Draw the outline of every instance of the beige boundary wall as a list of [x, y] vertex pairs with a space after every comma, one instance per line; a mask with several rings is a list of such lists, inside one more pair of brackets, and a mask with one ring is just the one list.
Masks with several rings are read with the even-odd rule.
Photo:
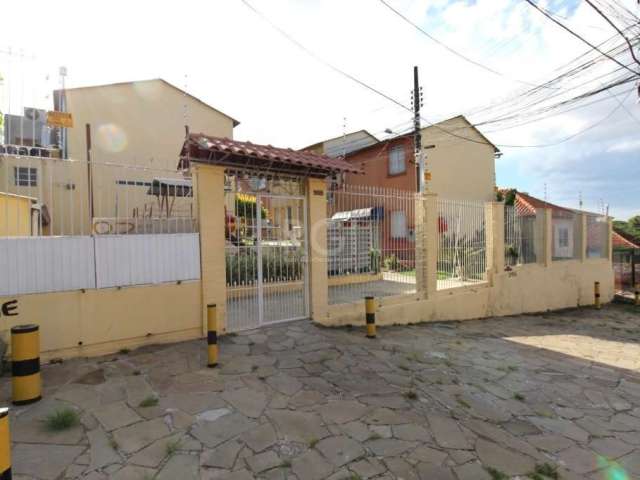
[[40, 325], [41, 359], [46, 362], [52, 358], [67, 358], [100, 355], [115, 352], [123, 348], [133, 348], [147, 344], [174, 342], [201, 337], [201, 281], [117, 288], [81, 290], [7, 297], [0, 297], [0, 336], [9, 345], [9, 333], [12, 326], [27, 323], [36, 323]]
[[[461, 320], [539, 312], [594, 304], [594, 282], [600, 280], [602, 299], [606, 303], [613, 298], [613, 274], [611, 264], [607, 259], [590, 259], [585, 262], [575, 261], [554, 262], [549, 268], [536, 264], [524, 265], [493, 276], [492, 281], [479, 286], [441, 290], [429, 297], [422, 294], [377, 298], [376, 323], [381, 326], [452, 320]], [[331, 305], [326, 318], [315, 320], [326, 326], [365, 325], [364, 301], [360, 304]]]
[[[201, 338], [206, 334], [206, 305], [212, 303], [218, 304], [219, 333], [224, 335], [226, 292], [224, 218], [224, 168], [215, 166], [197, 165], [194, 170], [195, 195], [200, 227], [201, 280], [189, 282], [0, 297], [0, 334], [6, 343], [11, 326], [26, 323], [40, 324], [42, 359], [100, 355], [148, 344], [172, 342]], [[542, 212], [538, 219], [537, 251], [539, 263], [517, 267], [508, 273], [504, 271], [503, 204], [488, 201], [486, 208], [488, 282], [484, 285], [437, 291], [436, 284], [438, 219], [435, 194], [427, 194], [417, 205], [417, 216], [421, 221], [417, 228], [416, 249], [417, 294], [378, 299], [377, 324], [383, 325], [478, 318], [544, 311], [593, 304], [593, 282], [600, 281], [603, 302], [610, 301], [613, 295], [613, 276], [609, 222], [609, 258], [590, 259], [583, 253], [580, 259], [557, 262], [551, 260], [551, 211]], [[328, 305], [328, 289], [331, 284], [327, 274], [325, 181], [321, 179], [308, 179], [306, 184], [309, 251], [310, 310], [312, 321], [329, 326], [364, 324], [364, 303]]]

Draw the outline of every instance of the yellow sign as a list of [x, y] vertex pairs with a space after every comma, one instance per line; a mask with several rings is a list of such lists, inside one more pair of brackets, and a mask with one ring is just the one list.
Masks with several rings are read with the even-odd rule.
[[431, 172], [426, 171], [425, 174], [425, 179], [426, 181], [430, 181], [432, 178]]
[[49, 126], [69, 128], [73, 128], [73, 119], [71, 113], [62, 112], [54, 111], [47, 111], [47, 123]]

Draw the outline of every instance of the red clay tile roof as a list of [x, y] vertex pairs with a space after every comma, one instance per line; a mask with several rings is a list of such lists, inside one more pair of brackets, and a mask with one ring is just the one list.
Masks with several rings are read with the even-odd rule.
[[186, 139], [181, 152], [179, 168], [184, 168], [191, 162], [209, 163], [233, 167], [248, 167], [267, 172], [273, 172], [294, 171], [311, 176], [324, 176], [339, 172], [362, 173], [360, 169], [346, 161], [309, 152], [274, 147], [270, 145], [262, 145], [206, 135], [201, 133], [192, 133]]
[[612, 233], [612, 242], [614, 248], [629, 248], [640, 249], [640, 245], [637, 245], [624, 237], [614, 230]]
[[537, 209], [544, 208], [548, 208], [552, 210], [554, 214], [558, 214], [562, 216], [567, 216], [572, 215], [576, 212], [570, 209], [553, 204], [521, 192], [516, 193], [515, 205], [517, 213], [522, 216], [536, 215]]

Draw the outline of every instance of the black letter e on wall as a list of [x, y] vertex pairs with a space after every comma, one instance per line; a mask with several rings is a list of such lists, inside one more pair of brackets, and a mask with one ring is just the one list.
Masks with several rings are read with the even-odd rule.
[[18, 301], [17, 300], [13, 300], [2, 304], [2, 315], [5, 316], [17, 316], [18, 314], [17, 309], [18, 305]]

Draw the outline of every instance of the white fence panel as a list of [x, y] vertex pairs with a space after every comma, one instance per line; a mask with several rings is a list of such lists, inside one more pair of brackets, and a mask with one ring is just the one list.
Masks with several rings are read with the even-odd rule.
[[199, 234], [195, 233], [185, 234], [115, 235], [95, 237], [97, 288], [158, 283], [185, 280], [194, 280], [200, 278], [200, 257]]
[[93, 239], [88, 236], [68, 236], [64, 237], [28, 237], [0, 238], [0, 295], [11, 295], [72, 290], [95, 288], [94, 247]]

